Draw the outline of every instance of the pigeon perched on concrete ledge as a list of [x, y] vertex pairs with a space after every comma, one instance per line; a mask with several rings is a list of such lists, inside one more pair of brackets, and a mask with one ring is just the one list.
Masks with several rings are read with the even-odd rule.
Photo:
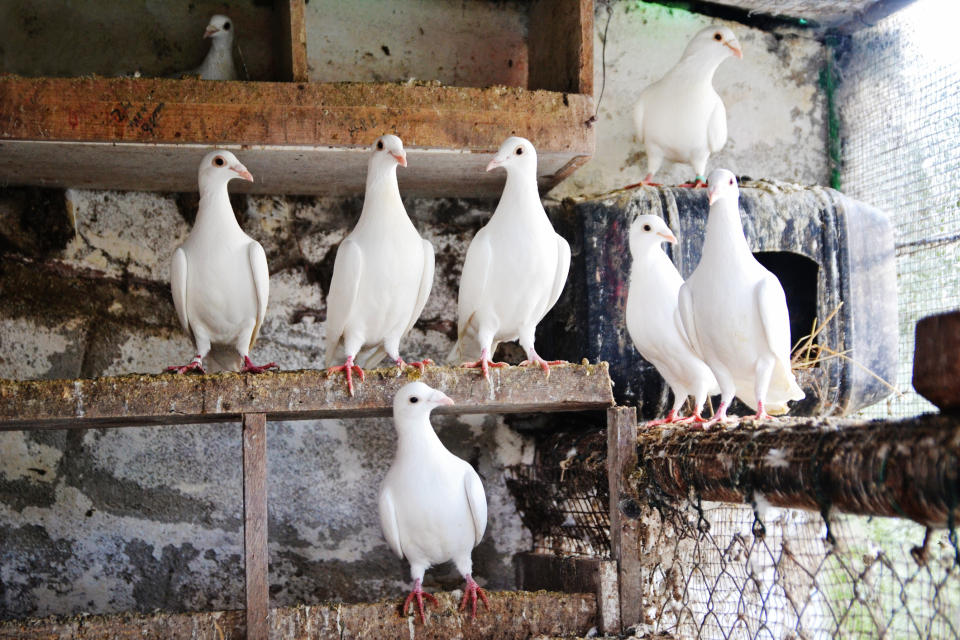
[[[670, 387], [674, 396], [674, 403], [665, 419], [648, 422], [646, 426], [690, 422], [703, 422], [700, 413], [707, 395], [718, 392], [716, 381], [708, 366], [693, 352], [682, 325], [678, 309], [678, 293], [684, 280], [661, 247], [662, 242], [676, 243], [676, 239], [662, 218], [654, 215], [641, 215], [636, 218], [630, 227], [630, 244], [632, 262], [626, 308], [626, 327], [639, 353], [656, 368]], [[691, 394], [695, 400], [694, 411], [689, 417], [680, 419], [677, 413]]]
[[383, 482], [379, 498], [379, 515], [385, 539], [395, 554], [408, 560], [414, 587], [402, 606], [404, 615], [414, 600], [421, 620], [425, 621], [423, 598], [438, 604], [435, 598], [422, 590], [422, 580], [427, 567], [452, 560], [466, 581], [461, 610], [471, 603], [471, 617], [475, 616], [478, 599], [488, 606], [486, 595], [472, 578], [472, 549], [482, 540], [487, 520], [487, 504], [482, 482], [471, 465], [449, 452], [443, 445], [434, 431], [429, 418], [431, 411], [438, 406], [455, 404], [447, 395], [420, 382], [413, 382], [402, 387], [394, 397], [393, 416], [397, 434], [396, 456]]
[[721, 403], [716, 415], [708, 424], [726, 420], [726, 411], [735, 395], [756, 411], [756, 420], [788, 412], [787, 401], [803, 399], [804, 395], [792, 372], [790, 359], [791, 343], [789, 315], [784, 291], [778, 279], [755, 259], [744, 236], [739, 209], [739, 191], [734, 173], [718, 168], [710, 174], [708, 191], [710, 207], [701, 259], [697, 267], [680, 289], [678, 302], [683, 326], [694, 350], [710, 367], [721, 389]]
[[724, 104], [712, 85], [713, 74], [722, 62], [732, 56], [742, 59], [742, 50], [736, 37], [728, 27], [710, 26], [697, 33], [690, 41], [679, 62], [660, 79], [644, 89], [634, 106], [633, 113], [636, 135], [645, 148], [649, 172], [641, 182], [625, 188], [630, 188], [645, 184], [656, 185], [651, 181], [665, 159], [690, 165], [696, 173], [695, 182], [680, 186], [706, 186], [706, 167], [709, 156], [722, 148], [727, 141], [727, 124]]
[[257, 337], [265, 315], [269, 293], [269, 272], [265, 253], [261, 245], [246, 234], [237, 222], [228, 195], [227, 185], [234, 177], [253, 182], [253, 177], [230, 151], [216, 150], [207, 154], [201, 162], [198, 172], [200, 199], [196, 221], [185, 242], [174, 252], [171, 269], [171, 286], [175, 308], [182, 327], [194, 338], [197, 354], [188, 365], [168, 367], [168, 371], [182, 373], [192, 370], [204, 372], [203, 361], [214, 345], [221, 353], [218, 362], [222, 360], [223, 351], [235, 352], [237, 362], [221, 368], [257, 373], [276, 366], [275, 362], [261, 366], [253, 365], [248, 355]]

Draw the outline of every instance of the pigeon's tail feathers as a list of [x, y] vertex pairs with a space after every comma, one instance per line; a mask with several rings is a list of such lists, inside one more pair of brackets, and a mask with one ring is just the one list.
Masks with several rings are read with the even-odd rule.
[[633, 118], [635, 129], [637, 139], [643, 144], [645, 144], [644, 135], [644, 98], [642, 94], [641, 95], [633, 106]]
[[250, 339], [249, 348], [252, 349], [257, 338], [265, 316], [269, 295], [269, 273], [267, 259], [263, 248], [258, 241], [251, 241], [248, 247], [248, 260], [250, 265], [257, 301], [257, 317], [255, 326]]
[[235, 348], [231, 346], [219, 345], [214, 345], [205, 358], [207, 371], [211, 373], [226, 371], [238, 372], [242, 368], [243, 362], [242, 358]]
[[458, 364], [463, 362], [462, 352], [461, 345], [461, 341], [458, 339], [453, 345], [451, 350], [446, 359], [448, 363], [453, 364]]
[[187, 273], [188, 267], [186, 254], [182, 247], [178, 247], [174, 253], [171, 264], [171, 288], [174, 305], [179, 320], [184, 330], [189, 334], [190, 332], [189, 323], [187, 315]]
[[391, 491], [388, 487], [384, 486], [381, 491], [379, 499], [379, 515], [384, 536], [388, 544], [397, 556], [403, 558], [400, 542], [399, 526], [396, 516], [396, 509]]
[[360, 351], [355, 359], [356, 363], [363, 369], [373, 368], [382, 362], [387, 353], [381, 344]]

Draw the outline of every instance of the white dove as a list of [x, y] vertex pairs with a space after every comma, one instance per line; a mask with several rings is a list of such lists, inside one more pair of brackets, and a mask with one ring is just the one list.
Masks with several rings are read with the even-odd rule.
[[719, 65], [730, 56], [742, 57], [741, 47], [736, 37], [728, 27], [710, 26], [697, 33], [688, 44], [679, 62], [660, 79], [644, 89], [634, 106], [633, 113], [636, 135], [645, 148], [649, 171], [642, 181], [627, 188], [645, 184], [656, 185], [651, 181], [665, 158], [673, 162], [690, 164], [696, 173], [695, 183], [680, 186], [705, 186], [705, 171], [709, 156], [723, 147], [727, 139], [727, 124], [724, 104], [712, 85], [713, 76]]
[[[387, 354], [400, 368], [410, 365], [423, 369], [431, 360], [407, 363], [399, 355], [399, 342], [411, 329], [424, 308], [432, 286], [434, 274], [434, 249], [429, 241], [422, 239], [407, 215], [401, 199], [396, 176], [397, 165], [406, 166], [406, 155], [399, 137], [387, 134], [380, 137], [373, 145], [367, 173], [365, 198], [361, 214], [355, 227], [338, 248], [327, 301], [326, 346], [328, 374], [344, 370], [350, 395], [354, 394], [352, 374], [355, 370], [364, 379], [363, 367], [375, 365]], [[340, 350], [346, 357], [345, 365], [333, 366]]]
[[713, 371], [721, 390], [721, 403], [717, 413], [710, 423], [726, 420], [726, 411], [735, 394], [757, 412], [754, 419], [765, 419], [788, 412], [787, 401], [803, 399], [804, 395], [792, 373], [790, 359], [791, 342], [789, 316], [784, 291], [778, 279], [754, 258], [744, 236], [739, 211], [739, 191], [734, 173], [718, 168], [710, 174], [708, 192], [710, 207], [701, 259], [695, 270], [680, 289], [678, 303], [683, 326], [694, 349]]
[[570, 266], [570, 249], [568, 243], [554, 231], [540, 201], [537, 186], [537, 157], [533, 145], [522, 137], [511, 137], [505, 141], [487, 167], [487, 172], [499, 166], [507, 171], [506, 183], [496, 210], [489, 221], [471, 241], [466, 255], [460, 283], [458, 301], [458, 338], [450, 358], [463, 358], [465, 340], [479, 345], [479, 360], [462, 365], [480, 368], [487, 379], [489, 366], [502, 367], [507, 363], [490, 362], [498, 342], [518, 339], [528, 358], [520, 366], [539, 365], [549, 376], [549, 365], [560, 364], [564, 361], [544, 361], [534, 350], [535, 327], [557, 301], [565, 283]]
[[192, 70], [175, 74], [174, 77], [191, 76], [198, 76], [204, 80], [223, 80], [232, 81], [238, 78], [233, 58], [234, 24], [230, 18], [224, 15], [216, 14], [211, 17], [202, 37], [210, 39], [211, 45], [206, 56], [200, 66]]
[[[640, 215], [632, 224], [629, 237], [632, 262], [626, 308], [626, 327], [637, 349], [646, 360], [653, 364], [674, 393], [674, 404], [665, 419], [648, 422], [648, 426], [684, 422], [703, 422], [700, 413], [707, 395], [718, 392], [716, 380], [708, 367], [692, 350], [681, 322], [678, 309], [678, 293], [683, 283], [682, 277], [660, 246], [662, 242], [677, 243], [676, 238], [661, 218], [655, 215]], [[676, 415], [689, 395], [695, 398], [695, 410], [689, 418], [681, 419]]]
[[177, 315], [183, 327], [194, 338], [197, 354], [188, 365], [170, 367], [166, 370], [181, 373], [194, 369], [204, 372], [203, 360], [211, 350], [211, 345], [235, 350], [243, 361], [239, 371], [257, 373], [275, 367], [276, 363], [260, 366], [253, 365], [248, 355], [256, 339], [265, 315], [269, 293], [269, 274], [265, 252], [260, 244], [245, 234], [236, 220], [228, 195], [227, 185], [231, 179], [240, 178], [252, 182], [254, 178], [230, 151], [214, 150], [205, 156], [199, 166], [198, 175], [200, 199], [195, 223], [185, 242], [174, 252], [171, 269], [171, 288]]
[[480, 541], [486, 528], [487, 506], [483, 485], [477, 473], [468, 463], [449, 452], [437, 437], [429, 420], [430, 411], [437, 406], [455, 404], [447, 395], [420, 382], [413, 382], [402, 387], [394, 397], [393, 414], [397, 435], [397, 450], [395, 458], [383, 482], [379, 498], [379, 515], [385, 539], [395, 554], [408, 560], [415, 586], [402, 605], [404, 616], [412, 600], [416, 599], [420, 617], [424, 621], [423, 597], [437, 603], [435, 598], [422, 590], [422, 580], [426, 569], [433, 565], [452, 560], [467, 582], [460, 607], [464, 609], [468, 601], [473, 602], [471, 615], [475, 617], [478, 598], [489, 607], [485, 593], [472, 578], [472, 550]]

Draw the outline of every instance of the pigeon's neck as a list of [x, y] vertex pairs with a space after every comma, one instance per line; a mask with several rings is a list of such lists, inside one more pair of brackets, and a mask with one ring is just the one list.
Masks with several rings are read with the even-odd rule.
[[396, 164], [386, 168], [373, 169], [368, 173], [363, 207], [357, 227], [366, 223], [374, 211], [379, 216], [385, 213], [389, 215], [394, 212], [405, 212], [399, 190], [396, 174]]
[[504, 203], [510, 203], [509, 211], [519, 211], [533, 215], [543, 210], [537, 187], [535, 175], [525, 174], [517, 172], [508, 172], [506, 181], [497, 210], [498, 212]]
[[725, 58], [717, 56], [714, 51], [702, 51], [689, 54], [680, 60], [674, 68], [673, 75], [688, 82], [692, 80], [698, 80], [711, 85], [713, 77], [717, 69]]
[[744, 234], [740, 217], [737, 199], [724, 198], [716, 202], [710, 210], [706, 230], [702, 259], [706, 259], [710, 255], [720, 258], [726, 258], [751, 253]]
[[446, 450], [433, 428], [428, 418], [416, 422], [398, 430], [397, 457], [425, 458], [429, 456], [431, 451], [440, 450]]
[[218, 182], [211, 185], [207, 185], [201, 188], [198, 212], [194, 227], [196, 229], [211, 228], [221, 231], [226, 228], [235, 228], [242, 231], [230, 204], [226, 182]]

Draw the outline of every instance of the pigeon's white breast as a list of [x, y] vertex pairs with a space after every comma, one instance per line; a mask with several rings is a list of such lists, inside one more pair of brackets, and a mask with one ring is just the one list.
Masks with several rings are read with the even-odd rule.
[[692, 162], [695, 153], [709, 148], [707, 128], [711, 115], [720, 99], [711, 85], [702, 83], [692, 84], [674, 80], [669, 81], [665, 79], [651, 85], [641, 98], [644, 102], [643, 135], [645, 144], [654, 144], [662, 149], [667, 159], [677, 162]]

